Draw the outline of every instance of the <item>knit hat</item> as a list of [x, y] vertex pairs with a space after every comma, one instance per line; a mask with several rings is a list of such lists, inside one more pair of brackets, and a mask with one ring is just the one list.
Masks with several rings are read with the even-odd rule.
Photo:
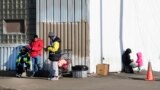
[[36, 34], [32, 37], [37, 38], [38, 38], [38, 34], [37, 36]]
[[50, 37], [54, 37], [56, 35], [52, 32], [51, 33], [50, 31], [48, 36]]

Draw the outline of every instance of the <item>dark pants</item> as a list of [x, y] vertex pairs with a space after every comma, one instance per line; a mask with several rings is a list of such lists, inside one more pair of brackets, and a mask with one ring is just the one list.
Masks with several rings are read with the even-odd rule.
[[23, 63], [19, 63], [16, 68], [17, 75], [18, 74], [23, 74], [21, 73], [25, 72], [26, 68], [24, 67], [24, 63], [22, 64]]
[[125, 73], [134, 73], [133, 68], [129, 65], [124, 65], [124, 68], [123, 69]]

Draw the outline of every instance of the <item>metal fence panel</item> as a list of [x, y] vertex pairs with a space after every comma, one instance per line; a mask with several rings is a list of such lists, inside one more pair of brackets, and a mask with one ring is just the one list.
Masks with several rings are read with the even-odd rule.
[[15, 65], [17, 56], [19, 52], [19, 50], [22, 45], [0, 45], [0, 70], [6, 71], [7, 70], [15, 70], [16, 65], [15, 67]]

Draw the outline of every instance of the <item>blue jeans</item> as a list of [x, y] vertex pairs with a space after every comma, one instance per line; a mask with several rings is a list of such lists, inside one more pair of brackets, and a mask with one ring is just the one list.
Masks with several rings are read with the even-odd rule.
[[38, 57], [32, 57], [32, 65], [33, 75], [38, 72], [39, 72], [40, 69], [41, 71], [41, 56], [36, 56]]

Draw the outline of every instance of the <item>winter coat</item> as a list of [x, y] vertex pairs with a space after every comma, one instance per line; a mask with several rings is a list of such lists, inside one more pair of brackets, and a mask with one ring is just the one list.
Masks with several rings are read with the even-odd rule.
[[131, 53], [131, 49], [127, 49], [123, 54], [122, 57], [122, 61], [125, 66], [130, 66], [128, 65], [132, 62], [129, 54]]
[[128, 48], [124, 53], [123, 52], [122, 59], [123, 65], [122, 72], [129, 73], [134, 73], [133, 69], [130, 65], [130, 64], [132, 61], [130, 57], [131, 49]]
[[60, 52], [60, 38], [57, 37], [53, 39], [50, 41], [50, 47], [49, 45], [47, 49], [49, 52], [49, 60], [54, 61], [58, 61], [61, 55]]
[[136, 62], [138, 67], [141, 67], [143, 64], [142, 53], [140, 52], [137, 53], [137, 58]]
[[30, 53], [31, 57], [36, 57], [40, 55], [41, 55], [41, 51], [43, 50], [43, 40], [39, 39], [36, 41], [32, 41], [29, 45], [30, 51], [31, 49]]
[[28, 52], [24, 54], [23, 53], [19, 53], [19, 56], [18, 54], [16, 62], [16, 66], [17, 68], [19, 64], [24, 64], [28, 67], [26, 68], [30, 68], [30, 56]]

